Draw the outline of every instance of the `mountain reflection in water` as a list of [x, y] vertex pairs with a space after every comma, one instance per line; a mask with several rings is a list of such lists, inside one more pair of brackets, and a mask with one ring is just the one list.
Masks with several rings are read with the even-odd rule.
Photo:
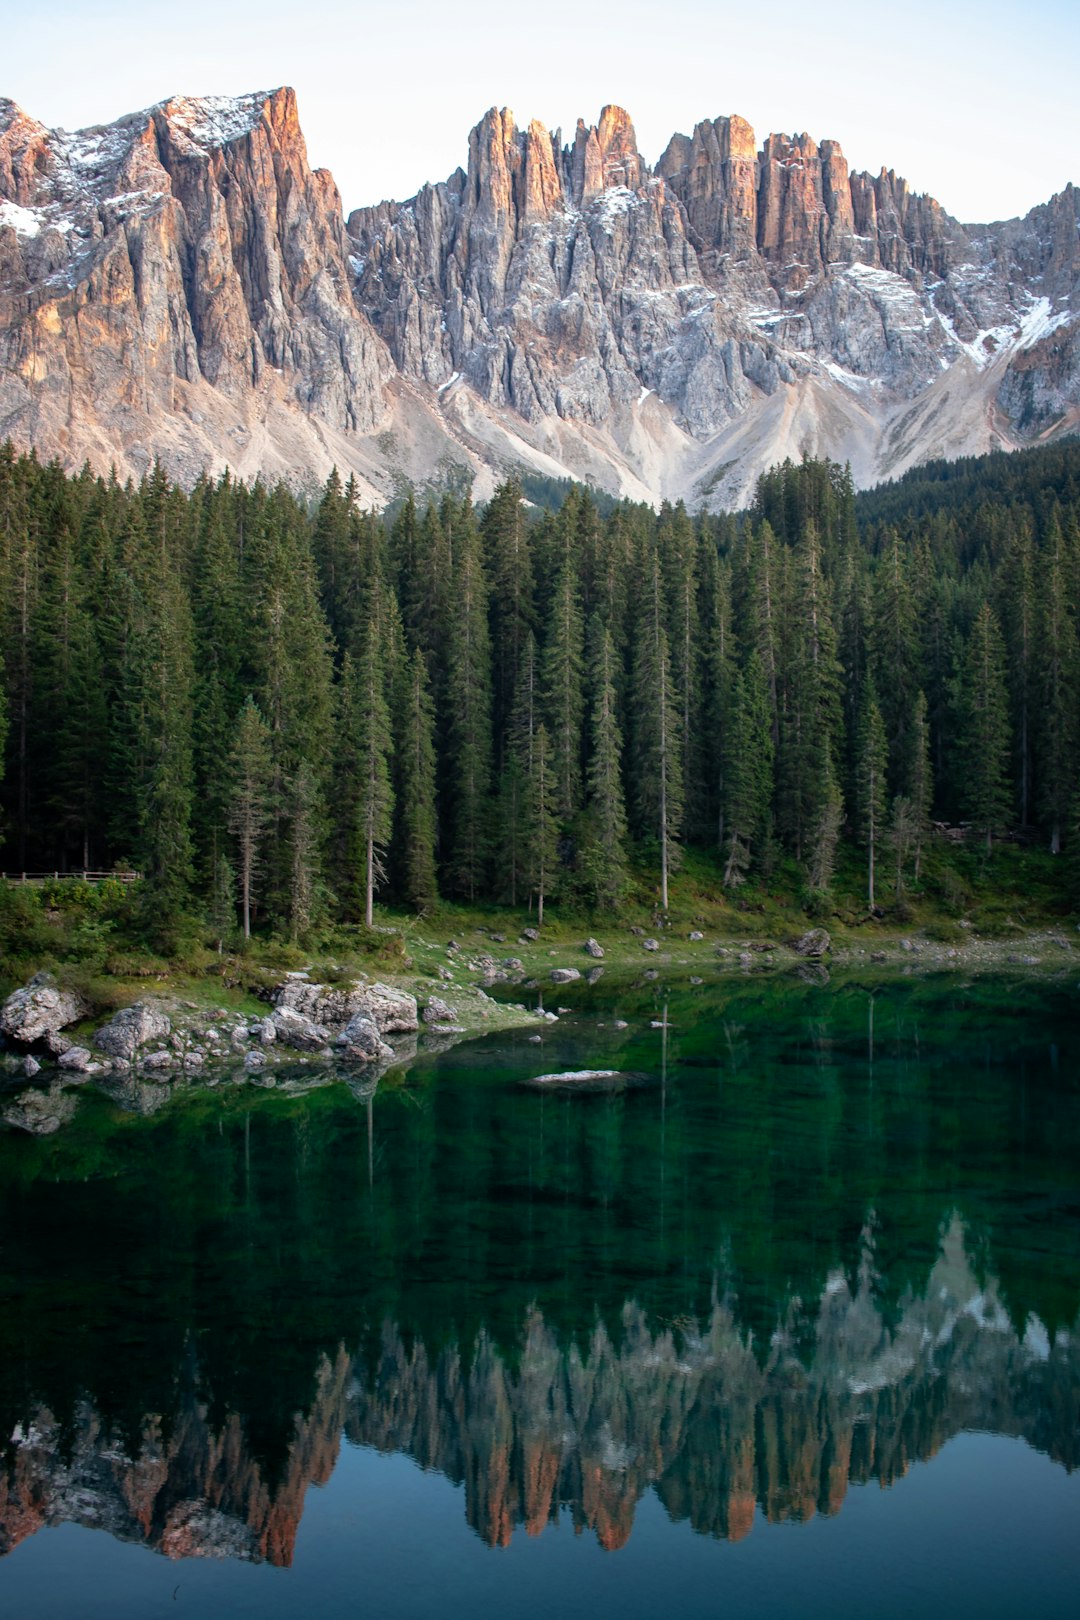
[[135, 1443], [124, 1442], [101, 1421], [89, 1394], [64, 1430], [44, 1407], [28, 1412], [16, 1426], [0, 1485], [0, 1551], [7, 1552], [43, 1526], [73, 1521], [178, 1557], [207, 1555], [290, 1564], [308, 1485], [328, 1482], [343, 1442], [402, 1453], [464, 1487], [467, 1522], [490, 1545], [506, 1545], [519, 1526], [536, 1536], [565, 1509], [608, 1550], [627, 1543], [640, 1497], [653, 1488], [672, 1520], [686, 1519], [697, 1532], [737, 1540], [749, 1534], [758, 1507], [770, 1522], [837, 1513], [851, 1484], [874, 1480], [887, 1487], [963, 1429], [1020, 1436], [1071, 1471], [1080, 1459], [1080, 1327], [1051, 1335], [1034, 1315], [1017, 1332], [990, 1277], [980, 1286], [961, 1216], [952, 1215], [924, 1290], [887, 1313], [875, 1290], [873, 1228], [867, 1227], [850, 1282], [840, 1270], [827, 1275], [816, 1303], [792, 1300], [769, 1345], [756, 1345], [731, 1305], [717, 1299], [706, 1320], [654, 1324], [634, 1301], [627, 1302], [614, 1329], [599, 1321], [583, 1342], [563, 1342], [538, 1307], [527, 1312], [518, 1345], [507, 1355], [482, 1331], [474, 1343], [430, 1349], [387, 1320], [371, 1349], [320, 1357], [311, 1407], [297, 1418], [282, 1466], [273, 1481], [251, 1451], [238, 1413], [211, 1424], [191, 1345], [182, 1393], [169, 1426], [149, 1417]]

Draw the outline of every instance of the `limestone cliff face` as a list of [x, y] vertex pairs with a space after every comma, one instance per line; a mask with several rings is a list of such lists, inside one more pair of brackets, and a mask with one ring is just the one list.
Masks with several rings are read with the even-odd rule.
[[210, 465], [310, 482], [336, 461], [375, 500], [404, 476], [423, 482], [446, 459], [479, 475], [478, 494], [514, 463], [588, 478], [629, 494], [723, 504], [743, 497], [762, 465], [802, 450], [849, 460], [859, 483], [894, 474], [928, 456], [1007, 447], [1073, 428], [1079, 419], [1077, 192], [1072, 186], [1022, 220], [966, 228], [891, 172], [852, 174], [837, 141], [770, 133], [761, 144], [740, 117], [708, 119], [672, 139], [653, 170], [641, 155], [628, 113], [609, 105], [594, 126], [579, 120], [571, 140], [492, 108], [470, 134], [466, 168], [408, 200], [343, 213], [329, 173], [310, 170], [291, 90], [231, 99], [175, 100], [76, 136], [47, 130], [9, 102], [0, 102], [0, 434], [76, 464], [85, 456], [138, 474], [155, 454], [186, 481]]
[[121, 462], [147, 460], [164, 440], [175, 464], [189, 442], [192, 476], [199, 470], [204, 404], [232, 419], [224, 430], [238, 449], [266, 417], [265, 404], [274, 399], [343, 431], [368, 432], [384, 414], [382, 387], [392, 373], [387, 355], [353, 304], [339, 198], [329, 173], [310, 170], [291, 90], [227, 101], [175, 99], [107, 127], [69, 135], [45, 130], [8, 102], [0, 103], [0, 189], [10, 206], [0, 205], [0, 435], [13, 430], [49, 452], [77, 458], [99, 442], [102, 451], [119, 451]]

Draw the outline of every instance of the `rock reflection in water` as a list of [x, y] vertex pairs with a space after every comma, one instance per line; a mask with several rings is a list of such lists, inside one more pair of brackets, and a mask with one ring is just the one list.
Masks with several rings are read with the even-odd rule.
[[529, 1311], [516, 1353], [505, 1355], [485, 1332], [468, 1348], [452, 1343], [435, 1353], [386, 1322], [377, 1352], [321, 1359], [313, 1404], [296, 1423], [282, 1466], [272, 1482], [250, 1452], [241, 1415], [211, 1425], [193, 1359], [172, 1425], [148, 1417], [138, 1444], [127, 1447], [105, 1430], [90, 1399], [79, 1406], [66, 1442], [55, 1416], [40, 1407], [17, 1424], [0, 1481], [0, 1551], [8, 1551], [43, 1526], [72, 1521], [151, 1546], [171, 1557], [212, 1556], [290, 1564], [308, 1484], [328, 1481], [342, 1440], [410, 1456], [465, 1487], [467, 1521], [488, 1544], [506, 1546], [518, 1526], [535, 1536], [565, 1508], [609, 1550], [628, 1542], [639, 1498], [653, 1488], [672, 1519], [687, 1519], [696, 1531], [735, 1540], [749, 1534], [758, 1507], [770, 1522], [838, 1512], [851, 1482], [895, 1483], [914, 1460], [931, 1457], [955, 1432], [974, 1428], [1021, 1436], [1070, 1470], [1080, 1461], [1080, 1329], [1051, 1337], [1034, 1316], [1017, 1332], [991, 1278], [980, 1287], [959, 1216], [951, 1218], [922, 1295], [908, 1294], [888, 1316], [875, 1290], [872, 1233], [868, 1227], [853, 1278], [830, 1273], [812, 1307], [793, 1298], [768, 1347], [754, 1345], [733, 1304], [717, 1299], [707, 1320], [651, 1324], [636, 1303], [627, 1302], [615, 1332], [599, 1321], [583, 1342], [562, 1343], [539, 1309]]

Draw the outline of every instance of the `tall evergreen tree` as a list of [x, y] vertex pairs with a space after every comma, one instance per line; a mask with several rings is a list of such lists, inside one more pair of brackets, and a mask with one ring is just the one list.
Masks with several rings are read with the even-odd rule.
[[245, 940], [250, 938], [254, 882], [258, 871], [262, 840], [270, 815], [269, 792], [273, 768], [269, 732], [253, 698], [249, 694], [236, 723], [227, 776], [230, 786], [228, 814], [229, 829], [236, 840], [242, 912], [242, 929]]
[[876, 863], [884, 833], [886, 816], [888, 747], [884, 725], [872, 679], [867, 675], [863, 688], [855, 756], [855, 809], [857, 832], [867, 851], [867, 903], [872, 911], [875, 906], [875, 881]]
[[399, 831], [398, 836], [400, 881], [405, 898], [418, 911], [431, 907], [437, 902], [436, 857], [437, 816], [436, 805], [436, 762], [434, 740], [434, 708], [422, 653], [416, 647], [409, 658], [399, 688], [397, 735], [399, 742], [397, 750]]
[[969, 636], [962, 673], [959, 697], [961, 723], [960, 748], [963, 766], [963, 801], [969, 821], [984, 835], [987, 855], [992, 851], [993, 835], [1007, 825], [1010, 809], [1008, 762], [1011, 743], [1004, 666], [1004, 645], [997, 619], [989, 603], [984, 602]]
[[680, 707], [674, 684], [660, 588], [659, 565], [654, 554], [643, 592], [635, 649], [633, 702], [634, 716], [635, 794], [638, 824], [643, 836], [656, 842], [659, 851], [661, 907], [666, 911], [669, 904], [669, 876], [679, 865], [683, 808], [682, 757], [680, 733]]
[[616, 713], [615, 656], [610, 630], [600, 628], [591, 670], [590, 749], [587, 771], [589, 819], [582, 866], [595, 904], [610, 909], [616, 908], [626, 887], [627, 871], [625, 844], [627, 828], [621, 774], [622, 739]]
[[744, 670], [735, 679], [729, 730], [725, 748], [724, 790], [727, 849], [724, 877], [725, 886], [732, 887], [742, 882], [766, 829], [773, 786], [773, 749], [769, 695], [766, 677], [759, 653], [754, 649]]

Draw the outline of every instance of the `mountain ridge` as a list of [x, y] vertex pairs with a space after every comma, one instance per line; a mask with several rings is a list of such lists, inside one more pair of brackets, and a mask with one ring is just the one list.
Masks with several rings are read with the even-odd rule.
[[215, 467], [314, 484], [335, 464], [356, 476], [362, 498], [379, 504], [404, 485], [473, 478], [480, 496], [514, 468], [589, 481], [620, 495], [709, 506], [740, 504], [765, 465], [804, 452], [850, 462], [857, 484], [872, 484], [927, 459], [1044, 441], [1080, 427], [1078, 193], [1072, 184], [1020, 220], [964, 226], [889, 170], [850, 173], [838, 141], [772, 134], [761, 144], [739, 116], [700, 120], [691, 136], [676, 133], [653, 168], [641, 157], [630, 115], [611, 104], [567, 143], [536, 121], [520, 131], [510, 111], [491, 109], [470, 134], [467, 166], [403, 202], [386, 201], [344, 214], [330, 171], [310, 168], [292, 89], [229, 98], [178, 98], [73, 135], [47, 128], [0, 99], [0, 435], [76, 466], [83, 459], [138, 475], [155, 457], [185, 483]]

